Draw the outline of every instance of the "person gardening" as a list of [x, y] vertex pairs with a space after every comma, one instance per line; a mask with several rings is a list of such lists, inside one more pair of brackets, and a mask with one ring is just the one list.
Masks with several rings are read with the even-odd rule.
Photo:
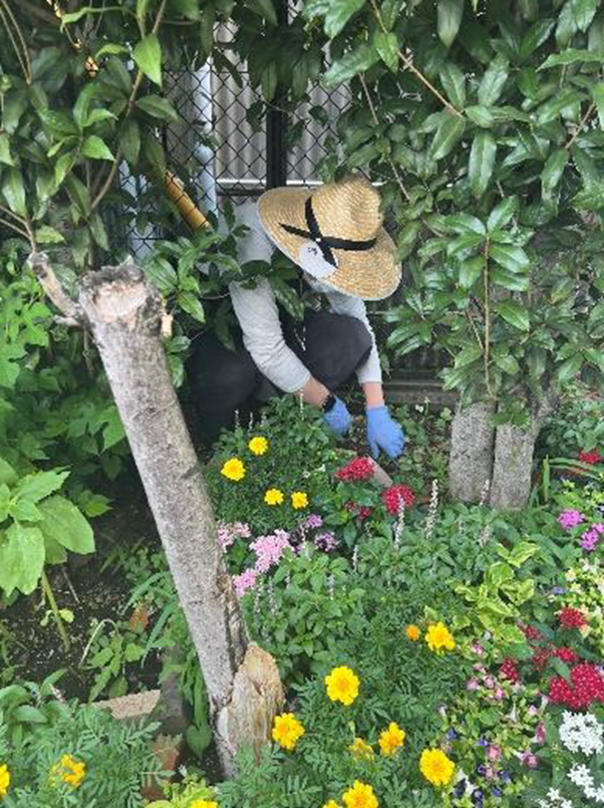
[[332, 311], [305, 310], [302, 334], [297, 331], [293, 319], [280, 310], [268, 278], [260, 278], [253, 289], [235, 281], [228, 287], [241, 332], [241, 339], [234, 352], [226, 348], [212, 331], [203, 335], [190, 361], [191, 383], [205, 436], [212, 441], [222, 429], [232, 427], [235, 411], [247, 412], [256, 400], [262, 401], [279, 391], [301, 395], [305, 402], [321, 410], [325, 424], [342, 437], [351, 426], [351, 415], [337, 391], [355, 373], [364, 393], [367, 419], [367, 439], [374, 459], [383, 451], [390, 459], [401, 455], [405, 442], [403, 430], [392, 418], [384, 400], [380, 362], [375, 337], [367, 316], [365, 300], [381, 300], [391, 295], [400, 283], [401, 273], [393, 241], [382, 226], [379, 194], [367, 179], [357, 174], [313, 189], [283, 187], [266, 191], [255, 204], [241, 206], [238, 218], [250, 228], [238, 247], [241, 264], [254, 260], [270, 261], [275, 247], [302, 269], [302, 282], [314, 293], [324, 294]]

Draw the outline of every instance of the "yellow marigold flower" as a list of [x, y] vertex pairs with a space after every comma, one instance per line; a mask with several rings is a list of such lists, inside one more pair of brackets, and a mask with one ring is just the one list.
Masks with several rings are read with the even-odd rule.
[[265, 503], [270, 506], [274, 506], [282, 504], [284, 500], [284, 495], [282, 491], [278, 489], [273, 488], [266, 491], [264, 498]]
[[231, 458], [224, 463], [221, 469], [221, 474], [231, 481], [241, 481], [245, 475], [246, 471], [243, 462], [237, 458]]
[[343, 795], [343, 800], [346, 808], [378, 808], [379, 804], [377, 799], [371, 786], [363, 783], [359, 781], [355, 781], [354, 786]]
[[272, 738], [288, 751], [292, 751], [295, 747], [299, 739], [305, 734], [305, 730], [303, 726], [298, 720], [293, 713], [285, 713], [275, 717], [272, 733]]
[[336, 802], [335, 800], [331, 799], [326, 803], [324, 804], [323, 808], [340, 808], [340, 807]]
[[406, 636], [409, 640], [414, 642], [420, 639], [421, 633], [420, 635], [420, 630], [418, 626], [414, 624], [406, 626], [405, 632]]
[[210, 801], [203, 799], [199, 799], [192, 802], [189, 808], [219, 808], [218, 802], [214, 801]]
[[453, 651], [455, 647], [455, 643], [452, 635], [441, 621], [435, 625], [430, 625], [426, 634], [425, 639], [428, 644], [431, 651], [441, 653], [445, 650]]
[[348, 749], [356, 761], [368, 761], [373, 759], [374, 755], [374, 751], [372, 747], [361, 738], [357, 737], [354, 741], [348, 748]]
[[455, 769], [455, 765], [441, 749], [426, 749], [421, 753], [420, 764], [420, 771], [429, 782], [436, 786], [444, 786], [451, 782]]
[[84, 763], [76, 761], [71, 755], [65, 754], [62, 757], [60, 762], [57, 767], [57, 773], [62, 780], [75, 788], [80, 786], [86, 775], [86, 768]]
[[387, 756], [391, 756], [395, 754], [399, 748], [403, 746], [405, 738], [405, 732], [396, 723], [391, 722], [388, 728], [380, 734], [379, 743], [382, 755]]
[[350, 706], [358, 696], [360, 681], [353, 670], [345, 666], [341, 666], [333, 669], [325, 678], [328, 697], [333, 701], [340, 701], [346, 706]]
[[268, 449], [268, 441], [265, 437], [261, 436], [256, 436], [251, 439], [248, 444], [248, 447], [253, 454], [258, 456], [262, 455], [266, 453]]
[[11, 777], [6, 764], [0, 765], [0, 797], [4, 798], [7, 794], [10, 783]]
[[291, 494], [292, 504], [294, 509], [301, 509], [307, 507], [309, 502], [308, 497], [306, 493], [297, 491]]

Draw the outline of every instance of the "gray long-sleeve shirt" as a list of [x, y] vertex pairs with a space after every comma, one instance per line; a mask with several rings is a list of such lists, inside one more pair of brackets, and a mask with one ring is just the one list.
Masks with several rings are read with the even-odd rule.
[[[244, 344], [259, 370], [278, 388], [285, 392], [295, 392], [304, 387], [312, 375], [303, 363], [285, 343], [280, 322], [276, 299], [269, 281], [262, 277], [253, 289], [247, 289], [235, 281], [229, 285], [233, 306], [242, 331]], [[332, 310], [336, 313], [355, 317], [363, 322], [371, 335], [373, 347], [368, 358], [356, 372], [359, 383], [382, 381], [379, 356], [373, 331], [368, 320], [365, 304], [363, 300], [330, 289], [306, 275], [306, 278], [313, 290], [325, 294]], [[241, 264], [254, 260], [270, 262], [274, 247], [262, 229], [255, 203], [246, 203], [237, 210], [237, 219], [251, 228], [239, 244], [239, 260]]]

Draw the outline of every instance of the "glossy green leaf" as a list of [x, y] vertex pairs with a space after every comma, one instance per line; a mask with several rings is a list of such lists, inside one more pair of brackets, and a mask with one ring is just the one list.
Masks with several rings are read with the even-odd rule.
[[571, 17], [579, 30], [585, 32], [588, 28], [593, 20], [599, 5], [600, 0], [568, 0]]
[[536, 116], [536, 121], [538, 125], [543, 125], [559, 117], [562, 111], [574, 104], [580, 103], [583, 98], [582, 94], [575, 90], [564, 90], [548, 100], [538, 108]]
[[529, 312], [519, 303], [510, 299], [506, 299], [496, 304], [495, 309], [498, 314], [507, 322], [514, 327], [525, 332], [530, 330], [530, 323]]
[[178, 304], [182, 309], [201, 323], [205, 322], [205, 315], [203, 307], [199, 299], [192, 292], [180, 292], [177, 298]]
[[459, 31], [463, 17], [464, 5], [464, 0], [438, 0], [437, 13], [437, 30], [439, 38], [448, 49], [451, 46]]
[[559, 148], [552, 152], [548, 158], [541, 175], [542, 187], [542, 192], [544, 197], [550, 195], [559, 183], [561, 179], [570, 156], [568, 149], [564, 148]]
[[462, 137], [466, 126], [466, 120], [462, 117], [446, 112], [442, 121], [437, 130], [429, 149], [429, 155], [434, 160], [439, 160], [449, 154]]
[[121, 129], [119, 141], [125, 158], [131, 166], [136, 166], [139, 158], [141, 144], [139, 123], [131, 117], [125, 121]]
[[144, 37], [135, 47], [133, 53], [133, 57], [139, 69], [150, 79], [157, 85], [161, 86], [162, 82], [162, 51], [159, 39], [157, 35], [152, 33]]
[[168, 100], [155, 95], [147, 95], [137, 100], [135, 106], [139, 109], [151, 116], [162, 120], [176, 122], [179, 120], [177, 112]]
[[94, 552], [95, 546], [93, 531], [87, 520], [73, 503], [59, 495], [54, 495], [40, 502], [39, 508], [43, 517], [37, 526], [44, 535], [53, 539], [68, 550], [80, 554], [88, 554]]
[[572, 200], [573, 206], [580, 210], [596, 211], [604, 208], [604, 182], [597, 184], [593, 184], [590, 188], [580, 191]]
[[478, 345], [469, 345], [460, 351], [455, 358], [455, 368], [464, 368], [483, 358], [483, 349]]
[[490, 132], [481, 132], [475, 135], [470, 153], [468, 172], [471, 187], [473, 193], [476, 198], [481, 198], [488, 186], [492, 176], [495, 164], [497, 149], [496, 141]]
[[4, 132], [0, 132], [0, 162], [6, 165], [13, 166], [14, 162], [11, 154], [9, 137], [8, 133]]
[[558, 369], [557, 374], [557, 379], [560, 384], [565, 384], [574, 379], [581, 369], [583, 362], [583, 357], [579, 351], [575, 355], [565, 360]]
[[498, 100], [503, 90], [509, 74], [509, 61], [500, 55], [497, 55], [493, 60], [488, 68], [485, 72], [478, 88], [478, 98], [480, 105], [487, 106], [495, 104]]
[[487, 221], [487, 230], [491, 233], [504, 227], [509, 223], [517, 212], [519, 207], [519, 201], [517, 196], [513, 196], [505, 199], [500, 202], [496, 206], [491, 212]]
[[533, 25], [524, 37], [521, 43], [520, 50], [520, 56], [523, 61], [527, 59], [547, 40], [555, 25], [555, 20], [551, 19], [541, 19]]
[[4, 458], [0, 457], [0, 485], [12, 485], [18, 480], [18, 476], [16, 472], [12, 466]]
[[461, 110], [465, 106], [466, 98], [466, 79], [464, 74], [458, 66], [451, 62], [447, 62], [440, 72], [440, 78], [447, 98], [455, 107]]
[[519, 273], [527, 271], [530, 265], [528, 257], [525, 251], [520, 247], [508, 244], [492, 244], [489, 253], [490, 258], [512, 273]]
[[516, 358], [510, 355], [502, 355], [493, 357], [497, 367], [509, 375], [515, 375], [519, 373], [520, 367]]
[[0, 587], [9, 597], [16, 589], [27, 595], [32, 593], [37, 586], [44, 567], [45, 555], [44, 539], [39, 527], [25, 526], [15, 522], [9, 527], [4, 536], [0, 536]]
[[27, 217], [27, 211], [23, 178], [21, 171], [16, 168], [10, 168], [3, 178], [2, 187], [2, 194], [9, 208], [18, 215], [23, 217]]
[[529, 290], [530, 286], [530, 277], [528, 273], [523, 274], [511, 273], [496, 265], [491, 268], [489, 275], [491, 282], [504, 288], [510, 291], [521, 292], [525, 292]]
[[97, 136], [93, 135], [86, 138], [81, 151], [82, 155], [91, 159], [101, 160], [114, 161], [115, 157], [102, 139]]
[[547, 69], [552, 67], [565, 66], [578, 63], [604, 63], [604, 54], [592, 52], [588, 50], [576, 49], [571, 48], [560, 53], [551, 54], [538, 69], [541, 70]]
[[482, 221], [476, 217], [465, 213], [458, 213], [446, 217], [445, 221], [446, 227], [461, 235], [469, 235], [471, 234], [486, 235], [486, 228]]
[[380, 57], [376, 49], [371, 45], [363, 43], [334, 62], [326, 72], [324, 78], [324, 83], [327, 89], [333, 88], [351, 79], [360, 73], [368, 69], [377, 62]]
[[378, 29], [374, 36], [374, 45], [381, 59], [391, 71], [396, 72], [398, 67], [399, 53], [399, 48], [397, 36], [393, 32], [386, 33]]

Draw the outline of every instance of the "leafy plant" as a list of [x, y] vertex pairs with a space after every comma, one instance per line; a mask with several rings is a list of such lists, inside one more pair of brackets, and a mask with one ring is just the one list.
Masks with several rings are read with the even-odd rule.
[[[126, 695], [128, 691], [128, 681], [126, 675], [127, 665], [140, 662], [144, 654], [144, 646], [141, 641], [142, 626], [131, 629], [127, 625], [122, 627], [112, 622], [113, 629], [110, 635], [104, 634], [103, 629], [108, 621], [93, 621], [91, 640], [88, 645], [84, 656], [80, 664], [95, 673], [94, 683], [90, 691], [89, 700], [94, 702], [105, 690], [109, 698], [113, 698]], [[91, 657], [87, 659], [89, 651]]]
[[154, 780], [168, 775], [154, 755], [150, 741], [158, 725], [141, 722], [119, 723], [108, 712], [74, 702], [66, 703], [54, 686], [56, 675], [39, 686], [28, 684], [16, 684], [0, 691], [0, 708], [2, 715], [0, 726], [0, 758], [6, 766], [10, 779], [5, 804], [11, 808], [22, 808], [34, 804], [55, 808], [79, 805], [99, 806], [107, 804], [136, 808], [143, 804], [142, 789]]

